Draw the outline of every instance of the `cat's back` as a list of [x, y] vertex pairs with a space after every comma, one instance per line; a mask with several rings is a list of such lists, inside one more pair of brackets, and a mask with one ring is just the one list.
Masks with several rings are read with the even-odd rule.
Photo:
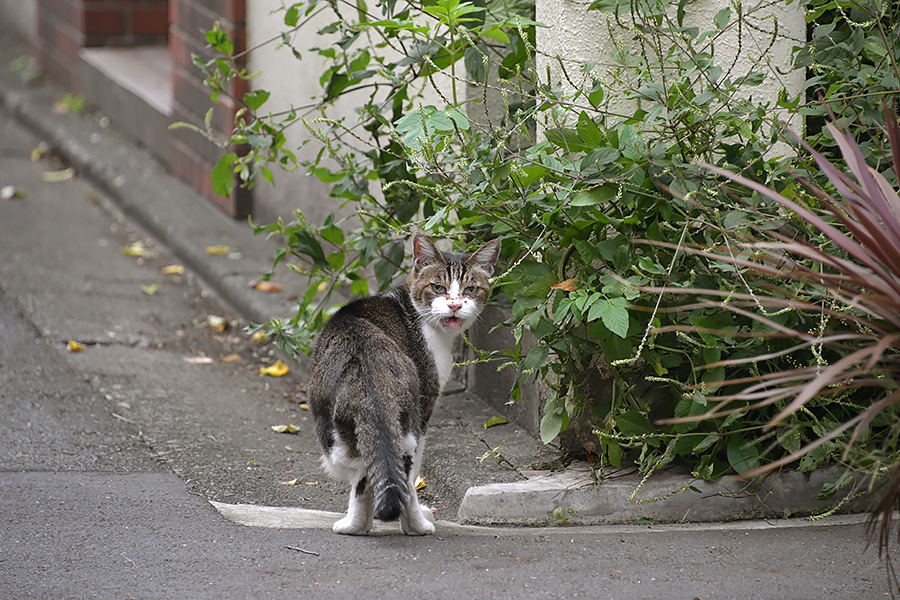
[[371, 369], [390, 372], [399, 377], [398, 371], [412, 370], [414, 376], [418, 376], [415, 357], [421, 353], [423, 341], [418, 333], [417, 316], [409, 305], [407, 292], [401, 287], [371, 296], [354, 300], [341, 308], [328, 322], [320, 335], [312, 360], [309, 385], [311, 394], [316, 396], [329, 395], [337, 388], [348, 383], [348, 377], [357, 373], [359, 367], [364, 365]]
[[393, 288], [385, 292], [351, 301], [334, 314], [325, 326], [319, 338], [313, 360], [317, 362], [320, 351], [324, 351], [336, 344], [340, 345], [351, 344], [340, 349], [347, 351], [361, 351], [365, 345], [382, 345], [387, 341], [398, 344], [399, 348], [407, 351], [413, 316], [404, 302], [402, 289]]

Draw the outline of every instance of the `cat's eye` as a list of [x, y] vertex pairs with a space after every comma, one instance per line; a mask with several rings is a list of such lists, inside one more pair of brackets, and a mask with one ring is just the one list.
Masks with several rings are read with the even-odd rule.
[[434, 293], [437, 294], [444, 294], [447, 292], [447, 288], [444, 286], [440, 284], [431, 284], [431, 288]]
[[466, 295], [473, 296], [477, 295], [480, 290], [479, 286], [471, 285], [470, 286], [465, 287], [464, 292]]

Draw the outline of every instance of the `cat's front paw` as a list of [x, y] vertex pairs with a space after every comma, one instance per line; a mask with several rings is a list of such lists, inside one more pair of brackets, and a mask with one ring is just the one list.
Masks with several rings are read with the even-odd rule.
[[357, 519], [352, 518], [351, 515], [348, 515], [334, 523], [332, 529], [334, 533], [346, 535], [365, 535], [369, 532], [371, 525]]

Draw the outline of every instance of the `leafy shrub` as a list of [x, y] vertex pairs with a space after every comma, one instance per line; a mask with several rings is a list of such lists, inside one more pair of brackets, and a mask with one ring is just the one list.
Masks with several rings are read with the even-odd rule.
[[[810, 435], [820, 437], [843, 418], [849, 399], [818, 394], [803, 423], [783, 424], [766, 445], [758, 438], [773, 414], [742, 409], [699, 421], [725, 387], [784, 369], [782, 364], [758, 365], [751, 356], [783, 357], [808, 369], [842, 361], [842, 348], [823, 354], [816, 342], [787, 358], [792, 341], [761, 334], [762, 321], [751, 314], [703, 300], [699, 290], [715, 289], [742, 301], [754, 302], [773, 282], [745, 276], [746, 263], [725, 259], [767, 230], [818, 236], [774, 197], [744, 190], [736, 200], [720, 193], [714, 175], [697, 164], [705, 161], [810, 204], [786, 169], [815, 173], [803, 160], [768, 156], [780, 136], [776, 110], [815, 118], [829, 105], [859, 141], [863, 158], [877, 166], [889, 155], [876, 132], [883, 123], [869, 108], [897, 96], [897, 16], [879, 3], [866, 25], [857, 5], [809, 0], [812, 42], [797, 41], [796, 57], [810, 74], [804, 94], [753, 101], [753, 90], [774, 74], [761, 59], [747, 72], [737, 72], [734, 59], [718, 57], [716, 45], [723, 32], [769, 23], [773, 40], [778, 24], [759, 7], [722, 9], [705, 27], [685, 25], [684, 1], [595, 2], [589, 10], [608, 15], [608, 27], [625, 22], [638, 52], [618, 51], [612, 71], [600, 77], [589, 65], [572, 65], [555, 57], [569, 86], [565, 89], [539, 71], [533, 5], [523, 1], [488, 0], [483, 7], [457, 0], [347, 5], [309, 0], [284, 7], [284, 26], [295, 31], [313, 14], [331, 12], [333, 21], [322, 32], [338, 40], [317, 52], [326, 60], [317, 118], [264, 114], [268, 91], [249, 92], [229, 142], [249, 147], [247, 154], [226, 153], [214, 174], [216, 188], [229, 190], [235, 173], [248, 185], [260, 177], [271, 182], [271, 166], [296, 167], [296, 159], [285, 147], [284, 128], [300, 120], [322, 147], [316, 159], [302, 166], [332, 187], [335, 203], [355, 206], [355, 217], [312, 224], [298, 211], [294, 220], [256, 227], [257, 232], [284, 239], [277, 258], [311, 277], [295, 319], [268, 323], [281, 348], [295, 357], [305, 353], [336, 299], [333, 293], [367, 294], [370, 272], [378, 288], [387, 288], [402, 266], [405, 240], [415, 227], [468, 244], [490, 237], [501, 238], [508, 267], [497, 279], [498, 298], [509, 304], [516, 346], [506, 353], [480, 356], [518, 369], [519, 378], [509, 397], [516, 402], [523, 382], [539, 376], [553, 389], [541, 425], [541, 437], [549, 442], [575, 419], [595, 427], [601, 464], [621, 465], [627, 456], [646, 474], [680, 457], [700, 479], [751, 471], [766, 461], [795, 453]], [[198, 61], [216, 95], [230, 78], [243, 76], [229, 56], [229, 41], [214, 29], [206, 38], [224, 56]], [[772, 310], [758, 305], [767, 327], [824, 334], [817, 317], [801, 310]], [[327, 115], [335, 98], [355, 93], [358, 120]], [[821, 290], [798, 286], [791, 291], [797, 302], [817, 303]], [[824, 130], [811, 140], [825, 151], [835, 142]], [[824, 450], [800, 467], [811, 470], [832, 456]], [[538, 342], [527, 351], [521, 343], [527, 330]], [[689, 313], [684, 313], [685, 294], [697, 296]], [[616, 113], [623, 101], [633, 107], [626, 116]], [[806, 93], [823, 95], [825, 102], [807, 101]], [[658, 418], [685, 418], [659, 426]], [[686, 249], [713, 248], [717, 254]], [[681, 295], [661, 290], [682, 287]]]

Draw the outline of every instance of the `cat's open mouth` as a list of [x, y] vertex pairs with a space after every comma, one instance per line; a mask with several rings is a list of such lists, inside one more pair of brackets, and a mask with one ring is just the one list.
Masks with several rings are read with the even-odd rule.
[[455, 316], [443, 318], [441, 322], [444, 328], [449, 330], [453, 330], [461, 328], [462, 323], [461, 319]]

